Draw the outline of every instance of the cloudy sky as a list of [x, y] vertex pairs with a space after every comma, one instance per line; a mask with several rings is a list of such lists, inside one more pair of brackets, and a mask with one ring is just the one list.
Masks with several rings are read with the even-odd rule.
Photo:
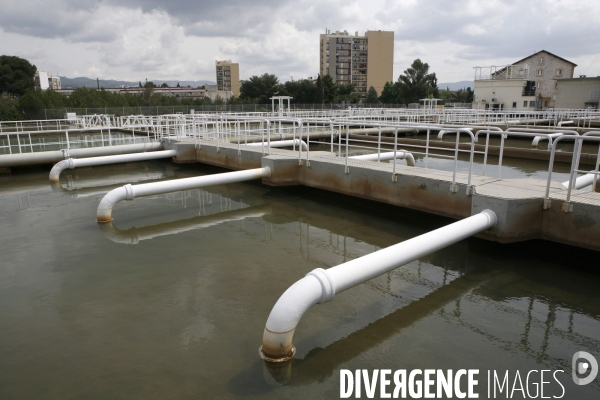
[[328, 29], [363, 33], [367, 30], [391, 30], [395, 32], [394, 80], [417, 58], [428, 63], [440, 82], [473, 80], [473, 66], [508, 64], [543, 49], [579, 64], [574, 74], [600, 75], [600, 1], [534, 0], [459, 1], [411, 0], [223, 0], [0, 0], [0, 53], [26, 58], [42, 70], [69, 77], [86, 76], [93, 78], [128, 80], [215, 80], [214, 60], [227, 59], [240, 63], [241, 79], [267, 72], [276, 74], [281, 81], [304, 78], [318, 74], [318, 35]]

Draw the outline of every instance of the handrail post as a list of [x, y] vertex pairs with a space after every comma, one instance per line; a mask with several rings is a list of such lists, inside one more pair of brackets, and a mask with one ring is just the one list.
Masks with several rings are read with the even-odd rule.
[[348, 149], [349, 131], [349, 124], [347, 124], [346, 127], [346, 146], [345, 165], [345, 173], [347, 174], [349, 173], [348, 160]]
[[456, 182], [456, 177], [458, 160], [459, 138], [460, 132], [456, 131], [455, 151], [454, 160], [454, 165], [452, 183], [450, 187], [450, 192], [455, 193], [459, 190], [458, 189]]
[[396, 167], [397, 147], [397, 139], [398, 129], [396, 126], [394, 134], [394, 156], [393, 165], [392, 182], [397, 182]]

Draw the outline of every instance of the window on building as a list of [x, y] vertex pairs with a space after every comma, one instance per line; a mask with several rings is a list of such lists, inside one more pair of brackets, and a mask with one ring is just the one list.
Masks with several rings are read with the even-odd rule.
[[543, 70], [542, 69], [538, 69], [537, 71], [537, 75], [540, 76], [544, 75], [543, 74]]
[[528, 101], [524, 101], [523, 103], [523, 107], [527, 107], [528, 105]]
[[512, 104], [512, 108], [516, 108], [517, 106], [517, 102], [513, 102]]
[[535, 101], [530, 101], [529, 104], [530, 107], [535, 107], [536, 103]]
[[540, 57], [540, 64], [543, 64], [544, 62], [544, 57]]
[[539, 88], [540, 86], [540, 82], [537, 82], [536, 84], [536, 88]]
[[600, 90], [591, 90], [590, 92], [590, 96], [589, 100], [595, 101], [599, 101], [600, 99]]
[[558, 69], [560, 70], [557, 70], [557, 75], [560, 76], [562, 75], [562, 69]]

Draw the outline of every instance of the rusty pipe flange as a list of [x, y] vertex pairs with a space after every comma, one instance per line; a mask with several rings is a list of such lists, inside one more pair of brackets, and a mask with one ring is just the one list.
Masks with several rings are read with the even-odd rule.
[[261, 345], [258, 350], [258, 351], [260, 358], [267, 362], [274, 363], [281, 363], [286, 362], [292, 360], [295, 356], [296, 352], [296, 348], [292, 344], [291, 351], [291, 355], [280, 358], [274, 359], [276, 358], [271, 358], [265, 355], [262, 350], [262, 345]]

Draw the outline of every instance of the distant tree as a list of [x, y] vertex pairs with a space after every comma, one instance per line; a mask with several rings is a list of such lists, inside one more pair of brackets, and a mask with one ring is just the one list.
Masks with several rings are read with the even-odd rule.
[[376, 90], [373, 86], [371, 86], [368, 91], [365, 99], [365, 103], [370, 104], [374, 104], [378, 102], [378, 94]]
[[458, 103], [471, 103], [473, 100], [473, 93], [470, 87], [469, 87], [465, 90], [461, 89], [453, 93], [452, 92], [452, 96], [451, 101]]
[[385, 104], [398, 104], [399, 102], [397, 88], [392, 82], [386, 82], [383, 89], [380, 97], [379, 98], [380, 101]]
[[337, 95], [337, 89], [332, 77], [328, 74], [322, 77], [323, 97], [323, 103], [333, 103], [336, 95]]
[[213, 105], [224, 105], [226, 103], [224, 99], [218, 94], [217, 94], [212, 102]]
[[453, 100], [453, 92], [452, 92], [448, 90], [444, 90], [439, 92], [439, 98], [447, 102], [452, 102]]
[[28, 90], [34, 88], [34, 76], [36, 71], [36, 67], [26, 60], [19, 57], [2, 55], [0, 58], [0, 93], [7, 93], [14, 96], [21, 96]]
[[270, 103], [270, 98], [279, 93], [279, 82], [277, 76], [266, 73], [260, 76], [253, 76], [243, 83], [240, 88], [240, 99], [255, 99], [261, 104]]
[[143, 86], [140, 80], [139, 82], [139, 87], [142, 88]]
[[102, 107], [99, 103], [99, 99], [97, 95], [97, 91], [94, 89], [88, 89], [84, 87], [79, 87], [81, 88], [74, 89], [69, 98], [69, 105], [74, 108]]
[[338, 103], [344, 101], [348, 103], [356, 103], [360, 102], [361, 98], [361, 94], [355, 90], [355, 86], [351, 83], [345, 84], [335, 84], [334, 89], [335, 96], [333, 102]]
[[419, 102], [420, 99], [429, 97], [439, 95], [437, 88], [437, 78], [435, 73], [429, 73], [429, 66], [427, 63], [423, 63], [420, 59], [416, 59], [408, 69], [404, 71], [404, 75], [401, 75], [396, 83], [400, 101], [406, 103]]
[[144, 90], [142, 94], [142, 98], [144, 105], [149, 106], [153, 106], [158, 105], [156, 100], [160, 100], [155, 98], [153, 100], [154, 88], [155, 86], [153, 82], [149, 81], [151, 82], [147, 82], [144, 86]]
[[293, 97], [293, 102], [303, 104], [309, 103], [313, 103], [317, 94], [317, 86], [310, 81], [306, 79], [302, 80], [296, 81], [288, 81], [283, 85], [283, 89], [286, 95]]
[[468, 88], [467, 86], [466, 92], [467, 94], [465, 103], [472, 103], [474, 99], [474, 93], [469, 86]]
[[313, 101], [318, 104], [322, 104], [324, 100], [323, 89], [322, 80], [320, 74], [319, 74], [317, 78], [316, 85], [316, 91], [315, 96]]
[[13, 121], [22, 119], [22, 115], [18, 112], [18, 102], [8, 94], [0, 94], [0, 121]]
[[163, 83], [159, 86], [162, 88], [167, 88], [169, 87], [167, 83]]
[[19, 99], [19, 109], [23, 111], [36, 111], [44, 108], [44, 92], [40, 89], [28, 89]]
[[178, 82], [176, 86], [178, 89], [180, 87], [180, 83]]

